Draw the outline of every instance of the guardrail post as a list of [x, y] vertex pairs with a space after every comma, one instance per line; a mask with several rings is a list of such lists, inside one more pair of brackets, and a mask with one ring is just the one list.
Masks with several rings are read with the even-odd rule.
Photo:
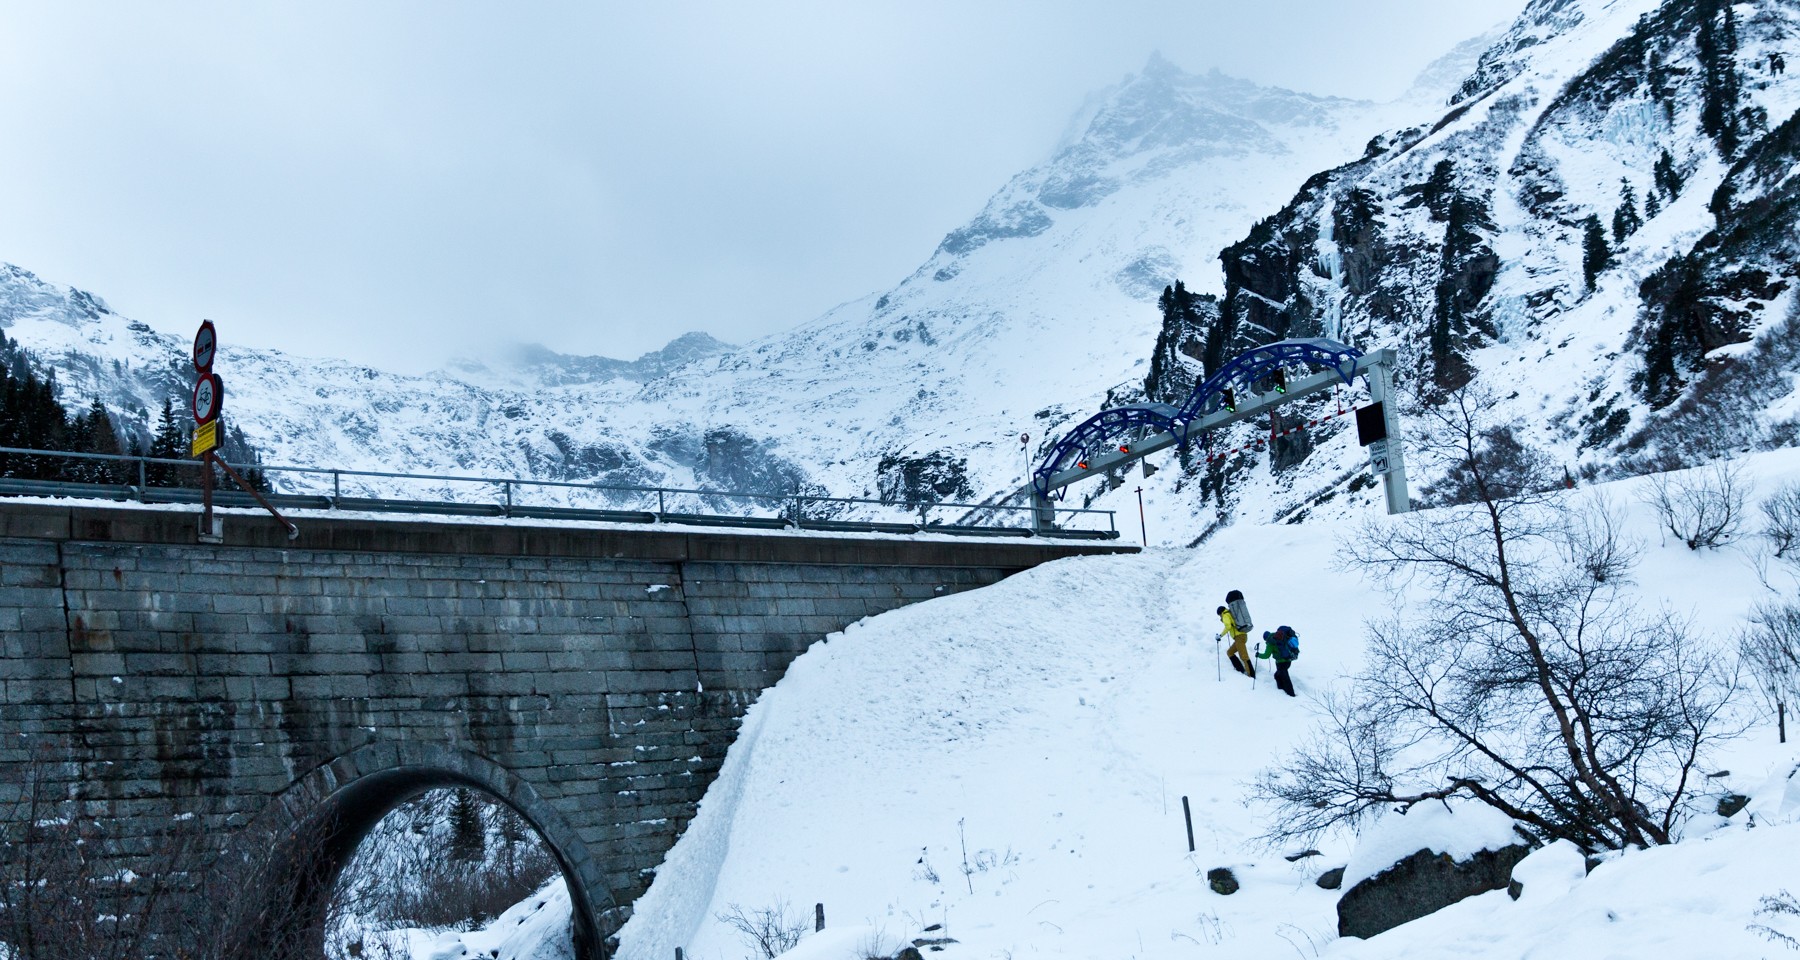
[[336, 469], [332, 470], [333, 490], [332, 501], [331, 505], [332, 509], [337, 509], [338, 502], [341, 497], [341, 479], [340, 472]]
[[656, 490], [658, 503], [657, 516], [658, 522], [662, 522], [666, 513], [665, 492], [661, 487]]
[[144, 502], [145, 498], [145, 492], [147, 485], [147, 467], [145, 459], [141, 457], [137, 459], [138, 477], [138, 498], [140, 502]]
[[502, 481], [504, 497], [503, 516], [511, 517], [512, 507], [512, 480]]

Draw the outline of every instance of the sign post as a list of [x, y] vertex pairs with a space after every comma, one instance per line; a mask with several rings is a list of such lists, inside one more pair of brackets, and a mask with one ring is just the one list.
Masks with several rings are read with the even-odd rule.
[[1405, 514], [1411, 509], [1396, 409], [1390, 398], [1392, 392], [1391, 371], [1394, 362], [1392, 347], [1379, 352], [1384, 361], [1372, 365], [1367, 373], [1371, 404], [1357, 411], [1359, 439], [1369, 450], [1371, 473], [1382, 479], [1388, 514]]
[[202, 511], [199, 535], [200, 542], [222, 543], [222, 531], [213, 514], [213, 483], [212, 450], [218, 446], [219, 417], [223, 398], [222, 381], [211, 371], [216, 352], [216, 329], [210, 320], [205, 320], [197, 332], [192, 351], [192, 359], [197, 375], [190, 407], [196, 423], [191, 445], [190, 455], [201, 459]]
[[286, 529], [290, 540], [298, 538], [298, 528], [285, 519], [266, 498], [217, 455], [223, 440], [221, 421], [223, 394], [222, 379], [212, 370], [217, 344], [216, 328], [209, 319], [201, 325], [194, 341], [192, 357], [197, 376], [191, 403], [191, 410], [196, 424], [189, 453], [202, 461], [202, 513], [199, 540], [205, 543], [223, 542], [222, 527], [213, 517], [213, 470], [216, 466], [253, 497]]

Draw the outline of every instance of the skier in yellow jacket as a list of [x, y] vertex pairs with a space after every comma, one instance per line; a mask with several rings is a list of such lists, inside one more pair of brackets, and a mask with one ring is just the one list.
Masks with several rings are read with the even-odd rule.
[[1235, 670], [1240, 673], [1255, 678], [1254, 660], [1249, 653], [1247, 645], [1248, 631], [1240, 629], [1228, 607], [1222, 605], [1216, 610], [1223, 624], [1224, 632], [1232, 639], [1227, 651], [1227, 655]]

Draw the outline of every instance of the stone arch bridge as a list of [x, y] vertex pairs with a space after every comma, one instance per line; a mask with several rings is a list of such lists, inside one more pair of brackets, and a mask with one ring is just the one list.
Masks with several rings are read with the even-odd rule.
[[574, 898], [577, 947], [583, 958], [600, 957], [716, 774], [745, 709], [812, 642], [866, 615], [984, 585], [1051, 559], [1127, 549], [1092, 543], [811, 536], [312, 518], [293, 542], [268, 521], [232, 518], [223, 544], [198, 544], [188, 511], [0, 503], [0, 811], [16, 809], [36, 745], [53, 744], [69, 796], [129, 837], [181, 813], [196, 813], [219, 838], [269, 815], [329, 826], [296, 855], [312, 875], [332, 876], [371, 825], [404, 799], [438, 786], [473, 786], [511, 805], [540, 831], [560, 862]]

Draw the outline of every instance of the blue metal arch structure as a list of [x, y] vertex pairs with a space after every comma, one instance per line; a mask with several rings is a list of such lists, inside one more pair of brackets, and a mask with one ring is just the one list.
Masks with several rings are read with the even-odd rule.
[[1348, 386], [1352, 381], [1355, 361], [1363, 356], [1362, 351], [1331, 340], [1319, 338], [1285, 340], [1251, 349], [1236, 357], [1194, 389], [1178, 408], [1177, 419], [1184, 425], [1223, 408], [1226, 389], [1244, 397], [1255, 393], [1254, 385], [1280, 369], [1299, 367], [1332, 369], [1337, 372]]
[[1338, 342], [1322, 338], [1285, 340], [1254, 348], [1238, 356], [1193, 389], [1179, 407], [1158, 403], [1127, 405], [1104, 410], [1074, 428], [1052, 448], [1032, 474], [1031, 481], [1038, 495], [1048, 495], [1050, 477], [1082, 462], [1084, 458], [1101, 449], [1116, 446], [1120, 437], [1138, 438], [1144, 430], [1171, 433], [1185, 443], [1189, 424], [1223, 408], [1225, 390], [1247, 397], [1255, 393], [1255, 385], [1278, 370], [1297, 367], [1334, 370], [1348, 386], [1354, 379], [1356, 362], [1364, 352]]
[[1078, 463], [1098, 449], [1116, 446], [1118, 439], [1128, 437], [1135, 439], [1147, 430], [1151, 433], [1174, 432], [1180, 425], [1177, 408], [1161, 402], [1120, 406], [1101, 411], [1069, 432], [1050, 450], [1032, 476], [1032, 481], [1039, 493], [1046, 493], [1048, 477]]

